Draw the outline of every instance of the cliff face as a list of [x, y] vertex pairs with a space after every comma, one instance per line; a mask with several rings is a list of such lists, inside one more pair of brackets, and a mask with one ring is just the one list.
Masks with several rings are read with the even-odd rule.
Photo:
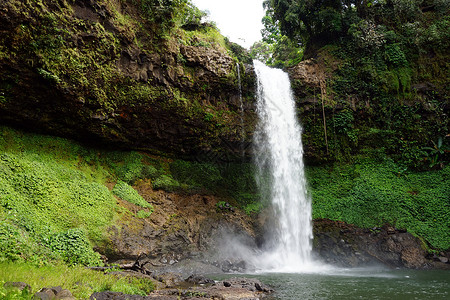
[[[448, 91], [448, 68], [444, 59], [450, 53], [435, 54], [431, 59], [427, 53], [427, 61], [419, 57], [418, 62], [412, 62], [407, 75], [403, 78], [401, 72], [395, 69], [386, 71], [382, 83], [378, 78], [362, 75], [366, 70], [352, 65], [348, 58], [339, 58], [340, 47], [327, 46], [318, 51], [315, 58], [308, 59], [288, 69], [298, 108], [298, 114], [304, 129], [303, 138], [306, 159], [312, 163], [324, 163], [332, 161], [347, 161], [354, 155], [378, 152], [382, 155], [388, 155], [408, 168], [424, 170], [429, 169], [432, 161], [430, 148], [441, 151], [438, 160], [443, 162], [449, 159], [447, 148], [450, 143], [449, 127], [450, 97]], [[433, 169], [438, 162], [434, 161]]]
[[[188, 157], [207, 155], [230, 160], [250, 143], [255, 121], [254, 104], [255, 77], [251, 66], [239, 61], [216, 30], [206, 23], [185, 30], [176, 26], [170, 29], [146, 18], [139, 1], [55, 1], [14, 1], [0, 3], [0, 118], [5, 122], [33, 129], [80, 139], [106, 142], [130, 148], [160, 151]], [[433, 147], [441, 139], [448, 144], [448, 116], [449, 110], [447, 53], [426, 53], [419, 57], [415, 66], [384, 70], [383, 76], [371, 77], [371, 71], [353, 66], [351, 60], [342, 56], [341, 50], [328, 46], [318, 50], [315, 58], [303, 62], [288, 70], [298, 102], [299, 113], [304, 129], [305, 156], [311, 162], [323, 163], [329, 161], [346, 160], [365, 149], [377, 149], [384, 142], [384, 153], [396, 155], [414, 168], [420, 167], [423, 147]], [[241, 111], [237, 73], [238, 63], [240, 67], [244, 115]]]
[[[237, 72], [237, 61], [224, 46], [223, 38], [207, 24], [193, 32], [174, 27], [168, 32], [146, 19], [134, 1], [49, 1], [5, 1], [0, 4], [0, 74], [0, 118], [5, 122], [64, 136], [115, 143], [130, 148], [138, 148], [187, 155], [205, 151], [235, 153], [234, 145], [244, 139], [240, 123], [241, 116]], [[241, 63], [241, 69], [244, 104], [248, 113], [245, 124], [251, 125], [251, 96], [254, 83], [245, 66]]]

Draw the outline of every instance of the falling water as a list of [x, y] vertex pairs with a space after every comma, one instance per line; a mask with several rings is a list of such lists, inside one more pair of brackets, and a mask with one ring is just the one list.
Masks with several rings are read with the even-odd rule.
[[296, 118], [295, 105], [288, 76], [283, 70], [270, 68], [258, 61], [254, 61], [255, 70], [257, 77], [257, 112], [259, 119], [254, 137], [255, 160], [258, 171], [257, 180], [263, 195], [271, 200], [277, 222], [274, 226], [274, 231], [269, 238], [270, 246], [264, 258], [259, 260], [263, 264], [262, 268], [267, 270], [293, 272], [304, 271], [310, 268], [312, 247], [311, 202], [307, 194], [303, 160], [303, 151], [301, 139], [301, 133], [302, 129]]

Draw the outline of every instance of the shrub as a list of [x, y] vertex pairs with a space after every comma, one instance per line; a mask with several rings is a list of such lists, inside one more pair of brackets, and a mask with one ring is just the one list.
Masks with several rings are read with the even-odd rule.
[[153, 188], [157, 190], [163, 190], [171, 192], [174, 191], [179, 190], [181, 187], [180, 183], [172, 178], [171, 176], [167, 175], [162, 175], [156, 179], [152, 182]]
[[115, 195], [124, 200], [144, 208], [148, 208], [153, 209], [153, 206], [140, 196], [136, 190], [135, 190], [125, 182], [121, 181], [119, 181], [114, 187], [112, 191]]
[[446, 166], [442, 171], [412, 172], [400, 174], [397, 170], [402, 168], [390, 160], [378, 161], [358, 158], [354, 164], [340, 165], [336, 164], [332, 169], [325, 167], [309, 167], [307, 171], [313, 202], [313, 218], [326, 218], [343, 221], [365, 228], [379, 226], [388, 223], [422, 237], [433, 247], [443, 250], [450, 248], [450, 234], [447, 229], [450, 225], [450, 205], [448, 201], [450, 197], [450, 167]]
[[74, 265], [78, 264], [95, 266], [96, 265], [101, 265], [100, 254], [94, 252], [88, 240], [85, 230], [78, 228], [74, 228], [63, 232], [52, 235], [48, 238], [47, 243], [50, 249], [54, 252], [58, 253], [67, 264]]

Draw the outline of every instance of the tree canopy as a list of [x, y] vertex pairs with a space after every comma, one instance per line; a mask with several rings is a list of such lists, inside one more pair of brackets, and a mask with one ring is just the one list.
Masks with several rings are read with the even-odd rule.
[[428, 11], [432, 11], [435, 15], [433, 19], [440, 18], [448, 19], [450, 2], [445, 0], [265, 0], [264, 5], [273, 19], [277, 22], [282, 33], [290, 38], [305, 44], [309, 43], [324, 44], [342, 37], [354, 36], [355, 28], [365, 27], [366, 35], [373, 34], [377, 26], [381, 26], [398, 31], [405, 31], [408, 24], [417, 25], [416, 22], [424, 21], [423, 14]]

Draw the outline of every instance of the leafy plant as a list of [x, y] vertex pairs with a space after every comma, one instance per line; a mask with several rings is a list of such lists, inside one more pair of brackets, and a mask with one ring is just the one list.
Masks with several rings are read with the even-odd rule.
[[313, 201], [313, 218], [326, 218], [343, 221], [365, 228], [378, 227], [387, 223], [391, 224], [399, 228], [403, 228], [427, 241], [431, 247], [443, 250], [450, 248], [450, 233], [446, 229], [449, 225], [450, 202], [446, 201], [450, 198], [450, 189], [448, 183], [450, 179], [450, 169], [447, 165], [440, 171], [414, 172], [410, 171], [399, 177], [396, 171], [399, 167], [396, 163], [389, 159], [380, 162], [369, 158], [355, 157], [352, 164], [336, 164], [333, 168], [323, 167], [310, 167], [306, 170]]
[[216, 203], [216, 211], [221, 212], [219, 211], [228, 210], [232, 210], [234, 209], [228, 202], [224, 201], [220, 201]]
[[426, 151], [426, 160], [429, 160], [429, 167], [432, 168], [439, 166], [442, 168], [444, 161], [442, 160], [442, 156], [444, 155], [446, 151], [449, 152], [444, 146], [443, 143], [443, 138], [439, 136], [437, 143], [433, 141], [431, 141], [433, 145], [433, 147], [423, 147], [422, 149]]
[[150, 211], [140, 210], [136, 213], [136, 215], [139, 219], [140, 218], [144, 219], [150, 217], [153, 211], [153, 210]]
[[174, 191], [179, 190], [181, 186], [179, 182], [173, 179], [171, 176], [167, 175], [161, 175], [161, 176], [157, 178], [152, 182], [153, 188], [158, 190], [159, 189], [167, 191]]
[[125, 182], [121, 181], [117, 182], [112, 191], [115, 195], [124, 200], [144, 208], [148, 208], [152, 210], [153, 210], [153, 206], [140, 196], [139, 193]]
[[88, 240], [85, 230], [78, 228], [74, 228], [64, 232], [52, 235], [48, 239], [46, 243], [52, 251], [58, 253], [67, 264], [71, 265], [75, 265], [77, 264], [94, 266], [103, 264], [98, 253], [94, 252]]

